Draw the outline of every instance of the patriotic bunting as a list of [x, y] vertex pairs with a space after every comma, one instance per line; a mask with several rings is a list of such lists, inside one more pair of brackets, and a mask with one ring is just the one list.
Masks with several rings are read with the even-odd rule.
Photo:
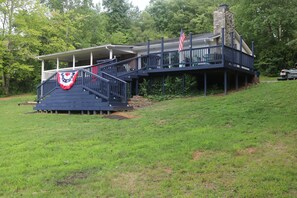
[[71, 89], [75, 82], [78, 75], [78, 71], [73, 71], [75, 72], [58, 72], [57, 75], [57, 80], [59, 84], [62, 89], [67, 90]]

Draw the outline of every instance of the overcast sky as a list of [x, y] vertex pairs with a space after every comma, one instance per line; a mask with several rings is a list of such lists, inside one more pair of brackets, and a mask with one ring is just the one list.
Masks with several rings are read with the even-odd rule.
[[[140, 10], [144, 10], [147, 5], [148, 5], [150, 0], [129, 0], [127, 1], [132, 2], [133, 5], [139, 7]], [[94, 3], [96, 3], [100, 2], [102, 6], [102, 0], [93, 0]]]

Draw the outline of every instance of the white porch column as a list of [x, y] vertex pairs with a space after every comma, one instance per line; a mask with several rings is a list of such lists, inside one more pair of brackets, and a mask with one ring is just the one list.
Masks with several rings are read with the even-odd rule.
[[46, 61], [42, 60], [41, 71], [41, 82], [43, 82], [44, 78], [44, 72], [45, 62]]
[[90, 64], [92, 67], [93, 63], [93, 53], [91, 51], [90, 56]]
[[179, 52], [179, 67], [183, 67], [182, 63], [183, 59], [182, 60], [183, 56], [182, 58], [182, 52]]
[[57, 58], [56, 68], [58, 72], [59, 70], [59, 58]]
[[112, 59], [113, 57], [113, 50], [111, 49], [109, 49], [109, 59]]
[[172, 60], [171, 53], [169, 53], [169, 68], [173, 67], [172, 66], [171, 64], [172, 62], [171, 58]]
[[[142, 65], [141, 64], [141, 58], [138, 58], [138, 69], [141, 69]], [[140, 56], [140, 54], [137, 54], [137, 56]]]
[[75, 55], [73, 55], [73, 71], [75, 68], [75, 64], [76, 58], [75, 60]]

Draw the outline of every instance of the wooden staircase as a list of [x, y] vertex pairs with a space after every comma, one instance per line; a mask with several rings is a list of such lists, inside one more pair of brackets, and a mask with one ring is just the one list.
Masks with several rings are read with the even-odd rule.
[[91, 68], [79, 69], [79, 76], [71, 89], [67, 90], [62, 89], [57, 82], [57, 73], [53, 74], [52, 76], [37, 87], [37, 104], [34, 109], [37, 111], [48, 111], [53, 112], [66, 111], [70, 112], [75, 111], [120, 111], [133, 109], [131, 105], [129, 107], [127, 95], [128, 97], [127, 83], [131, 82], [134, 80], [147, 75], [143, 70], [123, 71], [119, 71], [117, 68], [126, 62], [114, 62], [100, 67], [97, 74], [90, 72]]

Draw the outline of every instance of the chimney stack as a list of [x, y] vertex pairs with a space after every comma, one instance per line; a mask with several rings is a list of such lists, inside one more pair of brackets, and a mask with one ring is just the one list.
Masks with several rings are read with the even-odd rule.
[[234, 32], [235, 30], [234, 20], [233, 13], [232, 14], [229, 10], [229, 6], [227, 4], [223, 4], [219, 6], [219, 7], [215, 12], [214, 10], [213, 18], [214, 30], [214, 34], [221, 34], [222, 32], [222, 28], [226, 29], [225, 30], [225, 45], [227, 46], [231, 46], [232, 40], [231, 36], [231, 32]]

